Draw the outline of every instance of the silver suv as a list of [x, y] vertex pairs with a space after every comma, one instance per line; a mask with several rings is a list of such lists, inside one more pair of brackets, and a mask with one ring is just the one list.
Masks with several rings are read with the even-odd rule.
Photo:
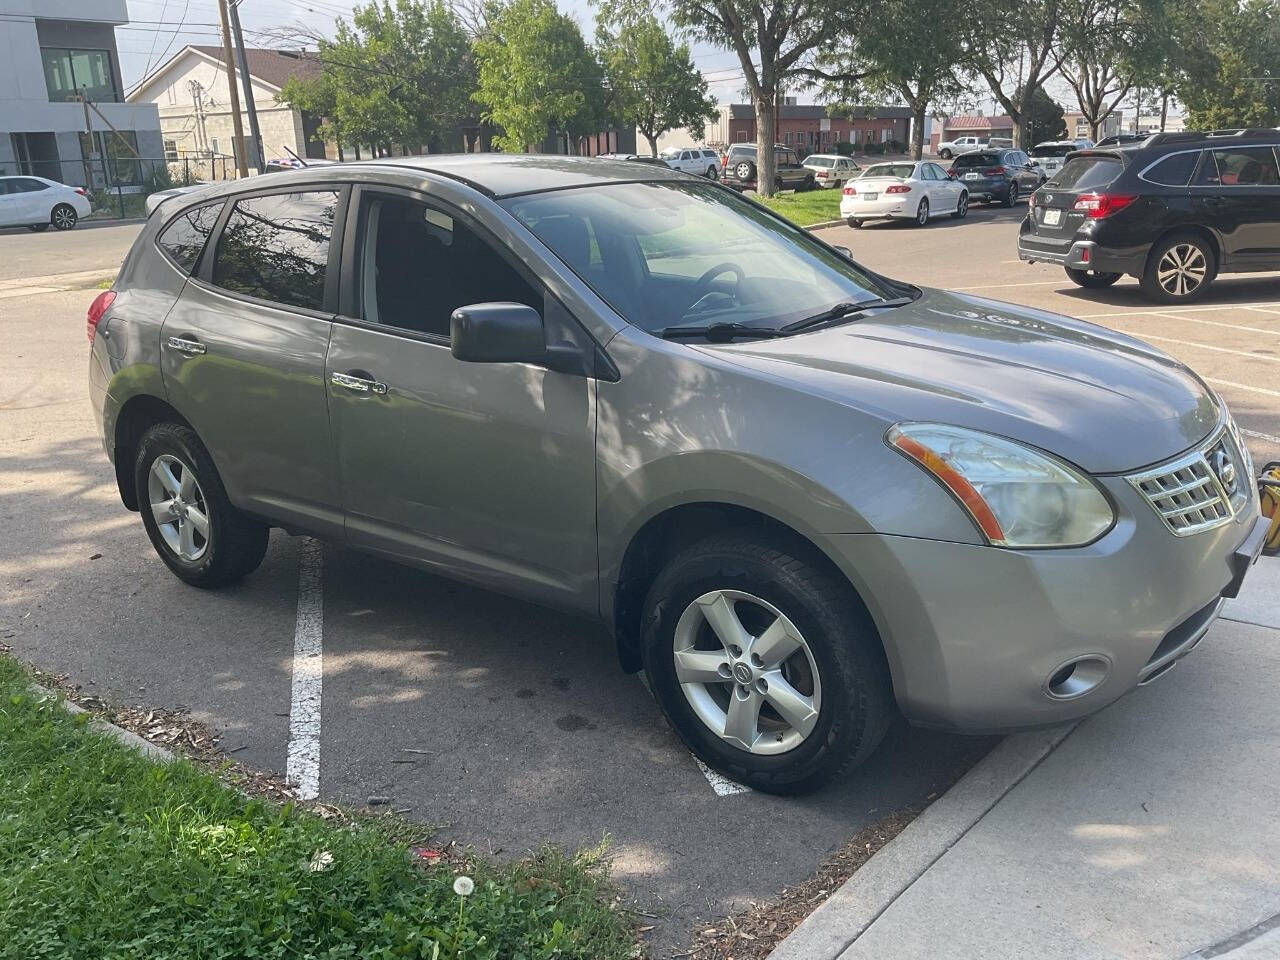
[[91, 399], [122, 494], [172, 573], [195, 586], [216, 587], [248, 574], [263, 560], [270, 526], [316, 536], [605, 621], [626, 671], [643, 669], [669, 720], [699, 758], [737, 780], [775, 793], [808, 790], [876, 749], [896, 709], [914, 723], [979, 732], [1079, 718], [1161, 673], [1201, 638], [1261, 547], [1263, 531], [1248, 455], [1222, 401], [1185, 367], [1138, 340], [1072, 319], [893, 281], [723, 186], [650, 165], [576, 158], [491, 155], [383, 160], [266, 176], [170, 198], [147, 220], [114, 285], [89, 310]]

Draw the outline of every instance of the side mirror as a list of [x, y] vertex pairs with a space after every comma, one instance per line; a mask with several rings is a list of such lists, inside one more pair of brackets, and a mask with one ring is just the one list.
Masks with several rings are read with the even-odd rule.
[[853, 258], [852, 251], [847, 247], [834, 244], [833, 249], [847, 259], [852, 260]]
[[546, 344], [543, 320], [538, 311], [527, 305], [511, 302], [493, 302], [462, 306], [451, 314], [451, 353], [459, 361], [481, 363], [528, 363], [537, 364], [558, 372], [584, 374], [584, 355], [578, 347], [567, 342], [550, 346]]

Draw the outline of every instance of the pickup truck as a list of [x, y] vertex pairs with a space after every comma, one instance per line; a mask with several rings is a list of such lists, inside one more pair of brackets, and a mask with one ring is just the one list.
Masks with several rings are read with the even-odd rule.
[[974, 136], [963, 136], [950, 141], [940, 142], [938, 146], [938, 156], [943, 159], [949, 160], [960, 154], [988, 146], [987, 139]]

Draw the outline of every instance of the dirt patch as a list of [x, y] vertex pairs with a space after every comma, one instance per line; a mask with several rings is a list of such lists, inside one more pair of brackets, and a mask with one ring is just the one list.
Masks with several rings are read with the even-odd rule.
[[898, 834], [918, 815], [919, 811], [907, 809], [897, 812], [858, 832], [820, 866], [814, 876], [800, 884], [784, 888], [773, 898], [755, 905], [748, 910], [733, 914], [712, 925], [704, 925], [695, 933], [690, 947], [670, 955], [675, 960], [762, 960], [790, 933], [878, 851]]

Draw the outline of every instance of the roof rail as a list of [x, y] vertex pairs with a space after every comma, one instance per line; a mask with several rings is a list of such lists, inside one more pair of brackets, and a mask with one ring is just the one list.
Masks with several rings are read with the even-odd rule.
[[1236, 128], [1207, 131], [1186, 131], [1154, 134], [1146, 140], [1145, 145], [1150, 146], [1178, 143], [1195, 142], [1232, 137], [1253, 137], [1257, 136], [1274, 137], [1280, 134], [1280, 128]]

